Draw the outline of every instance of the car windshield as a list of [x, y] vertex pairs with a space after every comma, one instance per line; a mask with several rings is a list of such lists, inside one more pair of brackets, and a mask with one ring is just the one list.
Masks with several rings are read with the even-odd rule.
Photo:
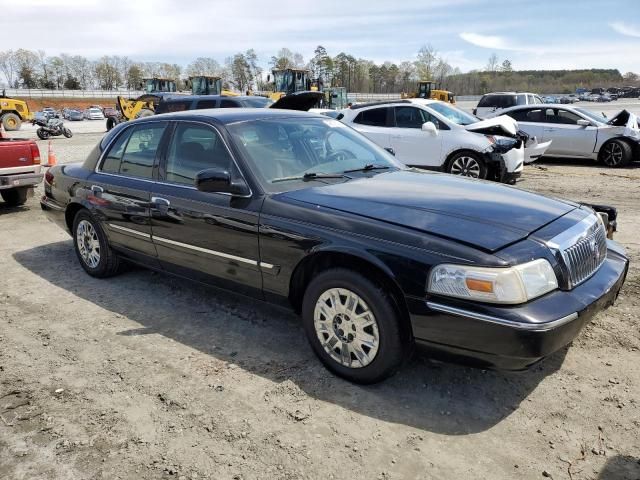
[[362, 174], [374, 174], [405, 167], [390, 154], [354, 130], [339, 121], [327, 118], [284, 117], [280, 118], [238, 122], [227, 126], [236, 144], [250, 163], [250, 167], [268, 192], [277, 192], [300, 188], [308, 181], [329, 183], [348, 179], [362, 169]]
[[478, 122], [477, 118], [456, 107], [451, 106], [444, 103], [435, 102], [426, 105], [431, 109], [442, 115], [451, 122], [461, 125], [469, 125]]
[[575, 110], [588, 117], [591, 119], [601, 123], [606, 123], [609, 121], [605, 117], [595, 112], [581, 108], [575, 108]]

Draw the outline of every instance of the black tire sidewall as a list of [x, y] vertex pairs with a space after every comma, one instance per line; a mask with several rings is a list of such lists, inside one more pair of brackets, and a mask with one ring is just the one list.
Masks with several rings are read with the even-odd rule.
[[5, 203], [10, 206], [15, 207], [25, 204], [28, 197], [28, 188], [14, 188], [12, 189], [4, 190], [0, 191], [0, 195]]
[[[384, 293], [381, 288], [361, 275], [351, 270], [343, 269], [332, 269], [321, 273], [313, 280], [306, 290], [302, 307], [302, 314], [303, 324], [307, 338], [314, 352], [329, 370], [337, 375], [355, 383], [368, 384], [378, 382], [394, 374], [400, 366], [404, 360], [405, 344], [402, 339], [402, 332], [400, 326], [400, 317], [388, 294]], [[336, 362], [323, 348], [316, 334], [314, 323], [314, 311], [317, 300], [322, 293], [330, 288], [344, 288], [352, 291], [361, 297], [367, 304], [372, 311], [376, 319], [379, 333], [379, 348], [375, 358], [369, 365], [359, 368], [348, 368]]]
[[469, 151], [459, 151], [452, 155], [447, 164], [447, 168], [446, 169], [447, 173], [458, 176], [464, 178], [475, 178], [451, 173], [452, 166], [455, 160], [461, 157], [466, 156], [474, 158], [480, 167], [480, 173], [477, 179], [483, 180], [487, 178], [488, 173], [488, 169], [486, 164], [477, 152]]
[[[103, 277], [107, 275], [108, 265], [109, 245], [105, 234], [101, 227], [95, 220], [88, 210], [82, 209], [75, 216], [73, 224], [73, 235], [74, 249], [80, 263], [83, 268], [89, 275], [97, 277]], [[100, 245], [100, 259], [97, 267], [93, 268], [86, 264], [79, 251], [77, 240], [77, 230], [79, 223], [83, 220], [89, 221], [96, 232]]]
[[50, 137], [49, 133], [45, 130], [41, 128], [40, 127], [37, 131], [37, 136], [42, 140], [46, 140]]
[[63, 128], [63, 135], [67, 138], [72, 138], [73, 136], [73, 134], [70, 129], [66, 128]]
[[624, 141], [614, 139], [604, 144], [601, 148], [603, 150], [609, 145], [614, 143], [620, 145], [623, 151], [623, 157], [619, 163], [615, 165], [609, 165], [605, 162], [603, 156], [601, 159], [602, 164], [606, 167], [613, 168], [618, 168], [627, 166], [631, 162], [633, 153], [632, 147], [628, 143]]

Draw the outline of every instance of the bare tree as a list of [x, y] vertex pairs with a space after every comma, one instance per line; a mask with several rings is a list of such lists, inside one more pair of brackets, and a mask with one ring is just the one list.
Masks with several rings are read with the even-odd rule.
[[499, 60], [496, 54], [492, 53], [488, 60], [487, 66], [486, 67], [486, 71], [491, 72], [495, 72], [498, 70]]

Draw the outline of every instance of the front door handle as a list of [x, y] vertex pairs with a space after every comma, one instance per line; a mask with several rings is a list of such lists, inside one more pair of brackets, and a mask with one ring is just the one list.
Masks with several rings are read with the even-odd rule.
[[90, 188], [93, 194], [96, 195], [104, 192], [104, 191], [103, 187], [96, 185], [92, 185]]

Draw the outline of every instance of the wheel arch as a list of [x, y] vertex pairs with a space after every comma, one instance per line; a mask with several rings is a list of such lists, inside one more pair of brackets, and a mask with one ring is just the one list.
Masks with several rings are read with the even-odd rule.
[[602, 162], [602, 152], [605, 146], [614, 141], [619, 141], [624, 143], [628, 145], [632, 152], [632, 161], [640, 152], [640, 144], [637, 143], [621, 135], [620, 136], [616, 136], [606, 139], [608, 140], [603, 141], [598, 150], [597, 155], [597, 161]]
[[413, 337], [408, 308], [404, 294], [393, 273], [388, 266], [374, 256], [356, 249], [347, 247], [335, 248], [323, 249], [311, 253], [298, 262], [290, 278], [289, 293], [289, 300], [295, 311], [300, 312], [305, 291], [316, 274], [332, 268], [347, 268], [360, 273], [364, 273], [367, 278], [371, 279], [385, 287], [389, 291], [401, 318], [404, 333]]
[[65, 222], [68, 228], [68, 230], [73, 236], [73, 223], [75, 218], [77, 214], [80, 210], [85, 209], [90, 212], [92, 210], [88, 206], [81, 202], [73, 201], [68, 204], [65, 209]]

